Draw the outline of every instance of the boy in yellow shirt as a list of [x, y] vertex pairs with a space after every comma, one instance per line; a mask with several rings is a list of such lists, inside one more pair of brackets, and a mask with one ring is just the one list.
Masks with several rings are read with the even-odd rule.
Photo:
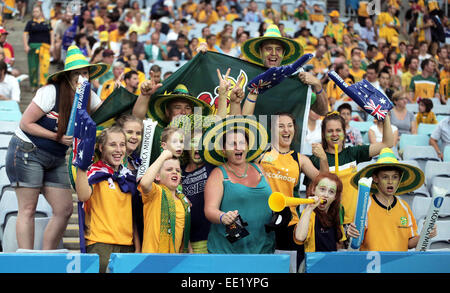
[[[364, 239], [360, 249], [362, 251], [405, 251], [416, 247], [419, 240], [419, 235], [417, 231], [417, 226], [415, 218], [408, 204], [403, 200], [398, 197], [398, 195], [406, 194], [420, 187], [424, 181], [424, 174], [420, 169], [407, 164], [399, 163], [393, 152], [390, 148], [384, 148], [381, 152], [377, 162], [366, 167], [358, 172], [352, 179], [352, 186], [358, 186], [358, 180], [362, 177], [373, 177], [373, 182], [371, 191], [372, 193], [368, 201], [367, 218], [365, 225]], [[359, 236], [359, 234], [354, 223], [350, 223], [348, 231]], [[430, 236], [433, 237], [436, 235], [436, 227]]]
[[179, 129], [175, 127], [167, 127], [163, 132], [161, 136], [161, 145], [164, 149], [161, 154], [147, 170], [145, 174], [139, 182], [138, 189], [141, 193], [144, 206], [144, 229], [142, 251], [144, 253], [177, 253], [188, 252], [190, 229], [190, 205], [186, 197], [177, 189], [181, 182], [181, 169], [178, 157], [182, 155], [184, 147], [183, 144], [183, 135]]

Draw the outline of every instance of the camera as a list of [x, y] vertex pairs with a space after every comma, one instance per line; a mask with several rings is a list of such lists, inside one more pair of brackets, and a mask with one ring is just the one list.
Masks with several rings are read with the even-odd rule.
[[249, 232], [243, 227], [248, 226], [248, 223], [244, 222], [239, 214], [238, 216], [232, 224], [228, 225], [226, 225], [226, 237], [229, 242], [232, 243], [236, 242], [236, 241], [249, 235]]

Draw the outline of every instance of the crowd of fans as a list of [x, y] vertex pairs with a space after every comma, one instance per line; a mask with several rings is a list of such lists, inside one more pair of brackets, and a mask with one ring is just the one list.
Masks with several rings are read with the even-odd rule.
[[[276, 5], [268, 0], [263, 7], [255, 1], [192, 1], [175, 3], [171, 0], [151, 1], [102, 1], [84, 1], [82, 6], [71, 6], [57, 1], [49, 8], [46, 1], [37, 1], [24, 32], [24, 48], [28, 55], [30, 85], [34, 91], [48, 83], [50, 62], [63, 71], [70, 45], [76, 45], [92, 66], [101, 63], [110, 64], [109, 72], [97, 79], [92, 79], [92, 89], [100, 100], [105, 100], [119, 86], [136, 95], [146, 95], [145, 85], [150, 80], [153, 87], [171, 75], [154, 61], [188, 61], [205, 49], [238, 58], [244, 58], [240, 46], [249, 39], [263, 36], [268, 26], [275, 24], [283, 37], [295, 40], [302, 48], [304, 53], [313, 53], [315, 57], [303, 68], [320, 81], [328, 99], [328, 112], [338, 111], [324, 117], [311, 110], [308, 115], [305, 143], [306, 154], [312, 155], [311, 162], [305, 157], [300, 157], [301, 166], [312, 165], [310, 169], [301, 171], [313, 180], [321, 167], [319, 160], [331, 162], [330, 155], [335, 149], [325, 143], [325, 134], [334, 124], [345, 133], [345, 141], [338, 148], [364, 161], [380, 154], [381, 149], [390, 145], [399, 159], [397, 146], [402, 134], [417, 134], [420, 123], [439, 124], [429, 141], [442, 160], [444, 148], [450, 144], [449, 133], [450, 126], [449, 119], [433, 113], [433, 105], [446, 105], [449, 96], [450, 66], [447, 37], [450, 33], [450, 22], [435, 1], [410, 1], [406, 13], [400, 16], [400, 1], [394, 0], [386, 1], [378, 15], [369, 15], [366, 2], [360, 2], [360, 7], [351, 17], [343, 18], [337, 10], [327, 13], [320, 2], [310, 5], [305, 1], [298, 1], [292, 8], [287, 4]], [[352, 101], [326, 74], [333, 69], [349, 85], [365, 79], [389, 98], [395, 105], [386, 121], [379, 121], [352, 106]], [[178, 157], [174, 151], [161, 143], [164, 150], [146, 174], [138, 189], [144, 197], [144, 213], [161, 207], [161, 203], [154, 207], [153, 197], [162, 198], [164, 204], [172, 204], [166, 198], [165, 189], [154, 183], [168, 168], [164, 183], [169, 188], [167, 192], [177, 197], [177, 184], [182, 179], [170, 171], [181, 172], [180, 161], [169, 162], [173, 156]], [[0, 99], [4, 97], [17, 100], [17, 94], [9, 96], [4, 88], [12, 84], [2, 80], [8, 76], [20, 76], [18, 70], [14, 71], [14, 49], [5, 40], [6, 30], [0, 29], [0, 42], [4, 51], [0, 67]], [[205, 211], [214, 231], [221, 235], [223, 227], [218, 225], [235, 221], [237, 214], [232, 211], [221, 214], [217, 200], [209, 198]], [[114, 154], [107, 146], [108, 137], [113, 137], [125, 151], [130, 136], [122, 136], [121, 130], [114, 129], [105, 133], [100, 154], [115, 167]], [[351, 183], [331, 176], [313, 181], [309, 190], [310, 195], [319, 194], [318, 187], [323, 179], [338, 196]], [[78, 179], [86, 187], [79, 192], [87, 199], [107, 188], [100, 185], [91, 190], [88, 172]], [[229, 175], [234, 180], [243, 179], [225, 165], [211, 174], [222, 180], [225, 187]], [[349, 123], [353, 121], [373, 121], [365, 141], [359, 130]], [[306, 239], [308, 221], [303, 220], [296, 233], [296, 246]], [[173, 244], [167, 244], [167, 252], [181, 251], [181, 239], [186, 235], [178, 234]], [[261, 166], [252, 164], [249, 170], [256, 182], [262, 177]], [[220, 243], [222, 239], [207, 249], [228, 252], [228, 242]], [[179, 196], [186, 216], [184, 224], [188, 225], [188, 206], [183, 196]], [[145, 227], [145, 234], [150, 231], [170, 240], [168, 234]], [[235, 133], [235, 137], [225, 137], [245, 142], [247, 138], [241, 133]], [[417, 104], [418, 114], [408, 110], [408, 104]], [[142, 125], [137, 122], [137, 138], [142, 139]], [[230, 162], [243, 154], [225, 154]], [[285, 113], [286, 124], [295, 124], [295, 120]], [[163, 142], [170, 146], [173, 133], [169, 133]], [[224, 195], [238, 188], [234, 184], [228, 189], [222, 190]], [[92, 251], [105, 254], [106, 247], [99, 247]], [[4, 12], [4, 22], [11, 18], [13, 13]], [[317, 153], [316, 143], [324, 144], [322, 152]], [[157, 244], [144, 242], [143, 248], [148, 249]], [[338, 224], [338, 236], [347, 233]], [[271, 180], [261, 180], [269, 190]], [[206, 245], [199, 244], [199, 251], [206, 252]], [[247, 172], [248, 165], [244, 162], [240, 166]], [[320, 34], [315, 33], [318, 25], [323, 29]], [[335, 216], [337, 220], [339, 208], [334, 207]], [[122, 152], [119, 162], [123, 161], [126, 154]], [[211, 186], [204, 192], [214, 193]], [[286, 155], [290, 150], [290, 142], [286, 147]], [[24, 14], [20, 13], [16, 16], [23, 20]], [[292, 236], [294, 227], [286, 233]], [[127, 237], [132, 237], [134, 232], [130, 230]], [[127, 214], [127, 220], [132, 221], [131, 214]], [[97, 209], [101, 202], [94, 202]], [[79, 74], [89, 76], [88, 71]], [[239, 188], [255, 188], [242, 185]], [[63, 211], [65, 220], [68, 213]]]

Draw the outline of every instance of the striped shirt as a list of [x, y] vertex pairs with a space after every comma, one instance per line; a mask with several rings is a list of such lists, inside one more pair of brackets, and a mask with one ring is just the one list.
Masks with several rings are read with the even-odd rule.
[[425, 98], [433, 98], [438, 91], [439, 87], [439, 82], [436, 78], [431, 76], [426, 78], [425, 78], [421, 75], [416, 75], [411, 79], [410, 88], [411, 91], [414, 92], [414, 101], [416, 101], [418, 97]]

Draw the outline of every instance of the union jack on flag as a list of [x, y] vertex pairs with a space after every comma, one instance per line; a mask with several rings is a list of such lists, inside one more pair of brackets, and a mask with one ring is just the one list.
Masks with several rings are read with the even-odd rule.
[[332, 71], [328, 73], [328, 74], [331, 79], [357, 104], [369, 114], [378, 120], [382, 121], [385, 119], [386, 115], [393, 107], [392, 103], [387, 96], [377, 89], [369, 82], [363, 79], [363, 80], [350, 86], [344, 82], [340, 76], [336, 72]]
[[379, 104], [375, 104], [373, 100], [367, 100], [367, 104], [364, 106], [364, 110], [365, 109], [372, 112], [368, 113], [373, 116], [378, 120], [384, 120], [385, 117], [388, 112], [387, 110], [382, 110], [381, 107], [383, 107]]

